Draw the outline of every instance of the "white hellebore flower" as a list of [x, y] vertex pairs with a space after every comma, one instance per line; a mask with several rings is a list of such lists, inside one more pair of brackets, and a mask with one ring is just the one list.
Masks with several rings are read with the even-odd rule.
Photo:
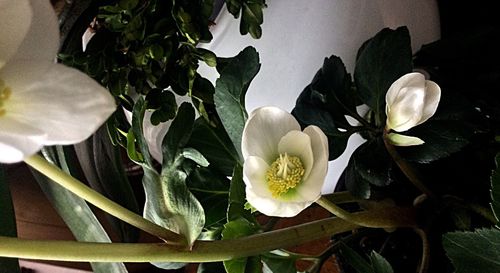
[[109, 116], [115, 109], [114, 99], [107, 90], [83, 73], [54, 62], [59, 46], [59, 29], [57, 19], [49, 0], [0, 0], [0, 34], [1, 38], [0, 47], [0, 163], [11, 163], [18, 162], [40, 150], [45, 145], [78, 143], [90, 136]]
[[[386, 129], [398, 132], [406, 131], [428, 120], [436, 111], [440, 100], [441, 90], [439, 86], [433, 81], [426, 80], [423, 74], [416, 72], [406, 74], [394, 82], [390, 87], [386, 95], [386, 112], [387, 118], [386, 125]], [[404, 146], [419, 145], [425, 142], [417, 137], [408, 136], [395, 133], [389, 133], [388, 136], [393, 145]]]
[[259, 211], [269, 216], [292, 217], [296, 215], [314, 202], [320, 197], [328, 166], [328, 141], [324, 133], [317, 126], [309, 126], [302, 131], [299, 124], [293, 116], [287, 112], [275, 107], [261, 107], [252, 112], [245, 125], [242, 138], [242, 154], [244, 158], [244, 179], [246, 186], [246, 196], [249, 203]]

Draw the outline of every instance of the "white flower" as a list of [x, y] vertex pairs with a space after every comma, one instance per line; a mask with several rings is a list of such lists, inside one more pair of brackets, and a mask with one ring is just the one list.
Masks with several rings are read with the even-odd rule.
[[328, 166], [328, 141], [324, 133], [317, 126], [309, 126], [302, 131], [299, 124], [291, 114], [276, 107], [263, 107], [255, 110], [248, 119], [245, 125], [242, 138], [242, 152], [244, 159], [244, 179], [246, 186], [246, 193], [247, 201], [256, 209], [268, 216], [291, 217], [296, 215], [315, 201], [320, 197]]
[[71, 144], [79, 142], [90, 136], [109, 116], [115, 109], [114, 99], [107, 90], [83, 73], [54, 62], [59, 46], [59, 30], [56, 16], [48, 0], [0, 0], [1, 41], [0, 46], [0, 163], [15, 163], [35, 153], [44, 145]]
[[[428, 120], [436, 111], [440, 100], [441, 90], [439, 86], [435, 83], [425, 79], [424, 75], [417, 72], [406, 74], [394, 82], [390, 87], [386, 95], [386, 112], [387, 118], [386, 125], [386, 129], [398, 132], [406, 131]], [[417, 145], [424, 143], [420, 138], [407, 136], [395, 133], [389, 133], [388, 137], [394, 145], [404, 146]]]

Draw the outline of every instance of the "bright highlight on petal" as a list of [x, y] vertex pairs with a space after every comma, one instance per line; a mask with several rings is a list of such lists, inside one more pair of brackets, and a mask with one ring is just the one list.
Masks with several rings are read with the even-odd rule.
[[[0, 17], [2, 28], [3, 40], [16, 41], [15, 45], [7, 43], [8, 50], [4, 50], [4, 43], [0, 49], [0, 57], [7, 60], [3, 66], [0, 65], [0, 163], [11, 163], [18, 162], [35, 153], [44, 145], [71, 144], [82, 141], [91, 135], [114, 111], [116, 106], [113, 98], [108, 91], [86, 75], [74, 69], [53, 62], [59, 45], [59, 36], [57, 19], [50, 2], [45, 0], [22, 1], [4, 0], [0, 3], [2, 8], [19, 4], [18, 13], [23, 14], [22, 19], [10, 20], [8, 15]], [[19, 41], [19, 33], [27, 34]], [[17, 50], [10, 54], [13, 46]]]
[[256, 110], [251, 114], [245, 126], [243, 133], [242, 150], [245, 157], [244, 171], [247, 201], [255, 208], [266, 215], [284, 217], [293, 217], [317, 200], [321, 194], [321, 190], [327, 172], [328, 160], [328, 144], [327, 139], [323, 132], [316, 126], [309, 126], [302, 132], [298, 123], [292, 115], [287, 112], [275, 107], [264, 107]]
[[[440, 100], [441, 92], [440, 87], [435, 83], [425, 79], [423, 74], [415, 72], [404, 75], [393, 83], [386, 94], [386, 129], [398, 132], [404, 132], [428, 120], [436, 111]], [[418, 141], [413, 141], [412, 143], [418, 143]], [[402, 136], [398, 138], [402, 140]], [[411, 141], [406, 141], [408, 144]], [[410, 144], [413, 145], [420, 145], [418, 144]], [[407, 145], [400, 145], [403, 146], [409, 146]]]

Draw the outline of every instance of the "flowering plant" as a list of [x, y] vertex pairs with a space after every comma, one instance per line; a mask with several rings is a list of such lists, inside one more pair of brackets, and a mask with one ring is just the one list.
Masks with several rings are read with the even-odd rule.
[[[16, 258], [90, 262], [94, 272], [128, 272], [124, 262], [148, 262], [165, 270], [182, 268], [188, 263], [198, 263], [198, 272], [321, 272], [324, 262], [335, 255], [346, 272], [463, 272], [499, 272], [499, 259], [500, 169], [494, 165], [497, 146], [498, 113], [494, 98], [486, 102], [484, 93], [467, 100], [469, 94], [446, 80], [446, 62], [438, 63], [431, 56], [447, 45], [436, 41], [412, 57], [409, 32], [405, 27], [382, 30], [360, 47], [352, 78], [338, 56], [326, 58], [321, 68], [299, 96], [292, 113], [269, 105], [247, 114], [244, 95], [260, 68], [258, 51], [249, 46], [232, 58], [221, 58], [197, 44], [211, 39], [208, 23], [212, 9], [212, 1], [149, 1], [123, 0], [97, 7], [82, 27], [67, 33], [59, 51], [57, 19], [48, 1], [28, 0], [0, 1], [3, 40], [0, 46], [0, 162], [8, 164], [23, 161], [31, 167], [34, 175], [78, 241], [45, 241], [16, 239], [14, 217], [5, 178], [0, 168], [0, 272], [20, 272]], [[228, 11], [237, 17], [241, 13], [240, 33], [261, 37], [263, 0], [226, 0]], [[330, 160], [335, 160], [345, 151], [352, 134], [359, 134], [366, 140], [353, 153], [334, 194], [321, 194]], [[276, 228], [278, 218], [293, 217], [304, 210], [326, 209], [332, 216], [294, 226]], [[320, 255], [307, 255], [290, 251], [289, 247], [323, 238], [331, 239]], [[199, 60], [217, 68], [220, 75], [214, 86], [197, 72]], [[140, 193], [131, 186], [132, 175], [124, 170], [127, 163], [138, 166], [143, 187]], [[105, 231], [86, 201], [108, 213], [112, 229]], [[91, 20], [93, 32], [82, 47], [80, 38]], [[141, 232], [155, 236], [155, 243], [139, 242]], [[122, 242], [111, 242], [107, 232], [114, 232]], [[88, 186], [80, 181], [76, 167], [81, 168]], [[53, 63], [57, 51], [63, 64]], [[295, 267], [302, 260], [307, 266]]]

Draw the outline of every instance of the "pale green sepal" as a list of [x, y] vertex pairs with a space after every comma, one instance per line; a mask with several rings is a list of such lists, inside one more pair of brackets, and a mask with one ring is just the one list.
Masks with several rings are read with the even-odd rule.
[[412, 146], [421, 145], [425, 143], [423, 140], [417, 137], [403, 135], [395, 133], [388, 133], [387, 138], [393, 146]]

